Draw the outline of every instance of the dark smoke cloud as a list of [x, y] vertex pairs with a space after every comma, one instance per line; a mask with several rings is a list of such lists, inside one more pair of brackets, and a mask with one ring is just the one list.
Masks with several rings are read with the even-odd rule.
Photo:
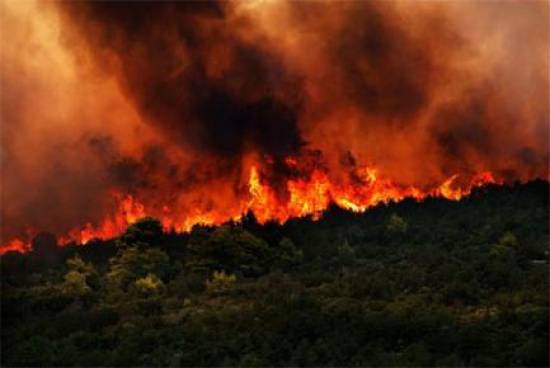
[[383, 12], [383, 7], [376, 3], [354, 2], [348, 19], [329, 40], [328, 48], [330, 52], [330, 56], [345, 85], [346, 97], [369, 114], [379, 115], [386, 119], [398, 118], [404, 122], [427, 104], [431, 90], [431, 75], [437, 71], [432, 60], [434, 56], [424, 43], [417, 43], [397, 24], [393, 24]]
[[[433, 159], [440, 169], [425, 168], [421, 171], [458, 172], [475, 161], [476, 169], [492, 169], [494, 156], [522, 157], [510, 151], [536, 149], [546, 158], [549, 151], [538, 142], [535, 148], [531, 138], [505, 153], [495, 142], [510, 141], [500, 128], [515, 120], [525, 120], [523, 101], [513, 102], [517, 80], [501, 80], [503, 72], [509, 73], [517, 67], [514, 60], [495, 61], [502, 51], [495, 46], [494, 61], [490, 52], [482, 53], [475, 42], [497, 44], [501, 35], [475, 33], [485, 26], [469, 14], [491, 15], [495, 11], [525, 38], [539, 30], [522, 24], [510, 11], [520, 6], [506, 2], [504, 11], [489, 5], [454, 7], [436, 3], [414, 9], [397, 2], [378, 1], [330, 4], [313, 2], [282, 2], [283, 11], [273, 15], [285, 29], [258, 31], [266, 23], [255, 24], [252, 17], [235, 15], [240, 6], [223, 2], [188, 2], [132, 3], [116, 2], [62, 3], [61, 7], [100, 62], [105, 53], [116, 56], [119, 64], [114, 70], [128, 95], [150, 123], [182, 147], [239, 164], [241, 156], [250, 151], [275, 156], [296, 155], [307, 142], [330, 152], [337, 143], [339, 153], [325, 152], [326, 156], [339, 157], [353, 148], [355, 154], [383, 160], [387, 150], [356, 142], [361, 138], [391, 147], [397, 146], [390, 136], [407, 133], [412, 154], [427, 155], [426, 147], [439, 156]], [[394, 171], [392, 162], [384, 163], [394, 177], [409, 169], [412, 177], [422, 163], [407, 161]], [[533, 86], [518, 86], [525, 90], [542, 92], [549, 86], [544, 82]], [[280, 46], [288, 33], [298, 39], [297, 46]], [[536, 119], [548, 113], [548, 107], [535, 108]], [[348, 118], [356, 120], [355, 129], [342, 121]], [[530, 19], [536, 15], [528, 9], [523, 16]], [[465, 29], [462, 18], [471, 21], [470, 29]], [[517, 42], [510, 42], [510, 49], [518, 48]], [[537, 3], [521, 9], [543, 6]], [[542, 45], [536, 40], [537, 53]], [[544, 78], [544, 70], [535, 71]], [[351, 109], [353, 116], [346, 116]]]
[[92, 47], [114, 52], [122, 65], [120, 75], [127, 93], [145, 115], [150, 123], [158, 127], [171, 139], [188, 148], [221, 157], [238, 157], [250, 149], [271, 155], [295, 154], [303, 143], [297, 123], [300, 104], [298, 99], [291, 101], [283, 98], [282, 94], [297, 86], [296, 77], [290, 76], [278, 62], [277, 57], [258, 45], [248, 44], [237, 38], [232, 32], [231, 25], [224, 21], [224, 6], [214, 2], [173, 2], [147, 3], [104, 2], [72, 3], [63, 4]]
[[[11, 39], [0, 49], [2, 86], [10, 93], [2, 93], [2, 232], [7, 236], [30, 223], [39, 229], [58, 231], [100, 219], [109, 209], [110, 191], [134, 194], [149, 207], [167, 203], [185, 215], [187, 210], [232, 209], [245, 190], [251, 164], [262, 166], [262, 176], [285, 195], [285, 182], [321, 168], [334, 180], [362, 181], [349, 172], [368, 164], [398, 183], [425, 188], [437, 185], [452, 175], [491, 171], [510, 180], [525, 180], [548, 175], [549, 62], [549, 5], [548, 1], [446, 2], [354, 1], [347, 2], [259, 1], [120, 2], [116, 1], [10, 2], [0, 3], [0, 24]], [[284, 161], [287, 155], [298, 156], [300, 163], [295, 168]]]
[[451, 104], [447, 107], [441, 107], [434, 118], [433, 122], [434, 126], [432, 132], [436, 141], [441, 148], [443, 155], [447, 156], [449, 160], [460, 160], [467, 155], [470, 150], [481, 155], [487, 155], [491, 153], [492, 147], [492, 135], [486, 122], [486, 108], [485, 101], [481, 98], [464, 98], [460, 104], [456, 103]]

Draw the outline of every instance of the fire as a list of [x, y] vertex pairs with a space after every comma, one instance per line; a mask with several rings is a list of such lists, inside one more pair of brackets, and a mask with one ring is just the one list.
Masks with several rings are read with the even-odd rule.
[[0, 248], [0, 254], [3, 254], [10, 251], [14, 251], [22, 253], [26, 253], [27, 252], [31, 249], [31, 245], [19, 239], [14, 239], [9, 242]]
[[496, 183], [496, 182], [493, 176], [490, 172], [483, 172], [474, 176], [471, 180], [467, 190], [466, 191], [455, 185], [456, 180], [459, 176], [456, 174], [452, 176], [448, 179], [438, 188], [434, 191], [434, 195], [443, 197], [448, 199], [455, 200], [459, 200], [465, 195], [469, 194], [473, 188], [481, 186], [485, 184], [492, 183]]
[[[196, 224], [217, 225], [252, 212], [260, 223], [308, 216], [317, 220], [331, 204], [360, 213], [375, 205], [411, 198], [419, 201], [432, 196], [458, 200], [482, 184], [517, 180], [522, 182], [548, 176], [548, 103], [543, 97], [548, 89], [548, 45], [544, 25], [547, 5], [535, 2], [513, 3], [514, 11], [500, 12], [490, 4], [436, 4], [420, 7], [399, 2], [311, 2], [306, 5], [313, 17], [305, 17], [303, 3], [283, 1], [262, 3], [226, 2], [193, 5], [181, 3], [140, 3], [124, 9], [115, 2], [44, 2], [32, 1], [0, 2], [0, 25], [14, 41], [0, 49], [0, 78], [9, 90], [2, 102], [2, 208], [0, 254], [10, 250], [30, 251], [31, 241], [42, 229], [57, 234], [60, 245], [89, 243], [92, 239], [111, 239], [144, 216], [157, 217], [166, 231], [187, 232]], [[501, 23], [488, 32], [485, 25], [496, 20]], [[528, 63], [514, 58], [530, 54]]]
[[256, 208], [255, 214], [259, 221], [263, 222], [275, 215], [271, 212], [271, 208], [270, 204], [274, 201], [273, 195], [267, 186], [262, 185], [259, 174], [256, 167], [252, 166], [250, 173], [249, 186], [249, 190], [251, 197], [249, 204], [250, 208]]
[[[110, 239], [123, 233], [127, 227], [144, 217], [151, 216], [159, 218], [166, 231], [188, 232], [196, 225], [218, 225], [230, 220], [239, 221], [246, 212], [252, 212], [260, 224], [271, 220], [282, 224], [291, 218], [310, 216], [314, 219], [319, 219], [332, 202], [343, 209], [355, 212], [362, 212], [381, 203], [401, 200], [405, 198], [413, 198], [420, 201], [430, 196], [440, 197], [455, 201], [471, 193], [472, 189], [489, 183], [498, 183], [490, 172], [483, 172], [474, 176], [465, 184], [458, 184], [459, 175], [455, 174], [433, 189], [424, 191], [412, 186], [401, 186], [388, 179], [381, 176], [375, 167], [361, 167], [354, 170], [350, 176], [354, 178], [346, 183], [338, 183], [331, 179], [326, 169], [315, 168], [309, 174], [286, 180], [283, 197], [263, 176], [260, 169], [253, 165], [249, 172], [246, 198], [231, 211], [229, 216], [222, 215], [214, 210], [203, 212], [198, 207], [184, 214], [178, 213], [166, 203], [159, 212], [147, 207], [132, 195], [112, 194], [117, 206], [115, 211], [98, 224], [87, 223], [82, 227], [73, 229], [66, 234], [59, 237], [59, 244], [63, 246], [72, 243], [84, 245], [93, 239]], [[0, 255], [9, 251], [28, 252], [32, 245], [20, 239], [13, 239], [0, 249]], [[284, 161], [290, 169], [299, 169], [299, 162], [292, 156]]]
[[461, 190], [458, 188], [453, 188], [452, 185], [458, 176], [458, 175], [455, 174], [448, 179], [437, 189], [436, 193], [446, 198], [457, 200], [461, 198], [462, 194]]
[[72, 242], [84, 245], [93, 239], [108, 239], [124, 232], [127, 227], [146, 215], [145, 207], [130, 195], [125, 196], [115, 195], [115, 197], [118, 202], [118, 208], [114, 215], [107, 218], [95, 228], [91, 223], [87, 223], [83, 228], [71, 230], [67, 235], [60, 237], [59, 242], [62, 246]]

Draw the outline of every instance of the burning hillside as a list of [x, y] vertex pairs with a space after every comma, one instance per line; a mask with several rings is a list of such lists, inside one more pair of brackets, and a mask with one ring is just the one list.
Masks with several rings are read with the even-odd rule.
[[309, 215], [317, 217], [332, 203], [355, 212], [378, 204], [410, 197], [442, 196], [456, 201], [482, 184], [548, 178], [549, 54], [549, 3], [542, 1], [520, 2], [337, 2], [331, 3], [262, 1], [232, 2], [2, 2], [0, 14], [3, 34], [11, 37], [1, 49], [2, 113], [2, 251], [27, 249], [29, 240], [40, 230], [56, 233], [61, 244], [114, 237], [144, 215], [159, 218], [166, 230], [186, 231], [196, 224], [220, 224], [252, 212], [261, 223]]
[[[465, 187], [454, 187], [457, 176], [452, 176], [438, 187], [426, 192], [413, 187], [401, 187], [388, 180], [378, 178], [375, 169], [366, 167], [353, 173], [355, 183], [340, 184], [332, 183], [326, 172], [321, 170], [314, 170], [311, 174], [287, 180], [283, 194], [285, 199], [278, 195], [277, 189], [264, 182], [257, 169], [254, 165], [251, 169], [248, 185], [248, 194], [226, 213], [215, 207], [208, 209], [201, 208], [199, 201], [197, 209], [189, 208], [183, 211], [172, 211], [169, 205], [163, 205], [161, 209], [156, 208], [149, 209], [131, 195], [127, 194], [113, 193], [113, 201], [116, 205], [115, 210], [96, 225], [89, 223], [82, 227], [75, 228], [59, 238], [59, 243], [63, 245], [73, 242], [84, 244], [93, 239], [109, 239], [119, 235], [131, 224], [144, 217], [155, 217], [161, 219], [165, 231], [187, 232], [195, 225], [219, 225], [230, 220], [238, 221], [247, 213], [252, 212], [259, 223], [274, 221], [282, 223], [293, 217], [311, 216], [316, 218], [333, 203], [345, 209], [356, 212], [361, 212], [380, 203], [386, 203], [409, 197], [421, 200], [428, 196], [439, 196], [453, 200], [458, 200], [469, 193], [474, 187], [496, 182], [489, 172], [473, 176]], [[24, 252], [31, 249], [30, 244], [20, 239], [14, 239], [0, 249], [0, 254], [13, 250]], [[34, 235], [31, 230], [28, 239]]]

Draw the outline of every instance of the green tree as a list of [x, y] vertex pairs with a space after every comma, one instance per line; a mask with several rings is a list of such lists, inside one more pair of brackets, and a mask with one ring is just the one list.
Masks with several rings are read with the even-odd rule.
[[74, 257], [70, 258], [66, 261], [67, 267], [69, 271], [76, 272], [84, 275], [86, 283], [89, 286], [93, 289], [98, 289], [100, 286], [100, 278], [99, 274], [91, 262], [86, 263], [82, 260], [79, 255], [75, 255]]
[[65, 294], [70, 296], [74, 298], [85, 298], [90, 295], [91, 289], [86, 282], [86, 277], [84, 274], [77, 271], [69, 271], [64, 278], [64, 282], [62, 286], [62, 289]]
[[168, 255], [158, 248], [151, 248], [142, 250], [135, 246], [120, 250], [116, 257], [110, 259], [110, 269], [106, 276], [110, 285], [123, 290], [127, 290], [128, 286], [137, 279], [152, 274], [162, 279], [167, 279], [172, 272], [172, 267]]
[[206, 289], [208, 293], [215, 294], [226, 292], [232, 289], [236, 281], [236, 276], [231, 274], [227, 274], [223, 271], [214, 271], [212, 278], [206, 281]]
[[190, 242], [188, 248], [190, 252], [190, 257], [186, 265], [192, 269], [205, 271], [222, 270], [232, 273], [241, 273], [246, 276], [257, 276], [266, 272], [269, 268], [272, 257], [272, 252], [267, 243], [262, 239], [239, 227], [222, 226], [211, 233], [206, 240], [198, 242]]
[[497, 261], [505, 262], [510, 264], [515, 262], [516, 251], [519, 247], [519, 243], [514, 235], [510, 232], [506, 232], [503, 236], [500, 237], [498, 242], [492, 245], [489, 253], [492, 260]]
[[350, 246], [347, 240], [345, 240], [342, 245], [341, 244], [338, 248], [338, 262], [342, 264], [343, 265], [352, 265], [355, 260], [356, 256], [354, 248]]
[[121, 235], [116, 244], [120, 247], [127, 247], [136, 246], [140, 248], [145, 248], [159, 245], [163, 239], [163, 229], [161, 223], [155, 219], [150, 217], [146, 217], [139, 220], [135, 223], [129, 226], [123, 235]]
[[284, 236], [279, 242], [279, 246], [276, 253], [274, 264], [284, 269], [288, 269], [300, 263], [303, 259], [303, 254], [302, 250], [297, 248], [292, 240]]
[[164, 284], [161, 279], [159, 279], [156, 275], [149, 273], [147, 276], [137, 279], [134, 284], [134, 287], [137, 294], [142, 297], [159, 296], [163, 294], [166, 288]]
[[498, 243], [504, 246], [516, 249], [519, 247], [519, 242], [515, 235], [511, 232], [507, 231], [509, 232], [506, 232], [501, 236]]
[[390, 217], [385, 229], [387, 234], [392, 235], [399, 235], [403, 234], [407, 232], [408, 226], [407, 222], [401, 217], [394, 213]]

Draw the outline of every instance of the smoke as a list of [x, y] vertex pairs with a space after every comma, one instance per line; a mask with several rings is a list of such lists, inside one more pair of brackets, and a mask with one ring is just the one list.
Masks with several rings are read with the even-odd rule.
[[288, 75], [277, 56], [261, 45], [247, 43], [234, 34], [232, 22], [226, 20], [225, 10], [216, 2], [194, 3], [146, 3], [137, 5], [122, 2], [64, 3], [94, 55], [100, 54], [95, 50], [107, 50], [115, 54], [119, 66], [117, 73], [124, 89], [145, 119], [182, 147], [198, 151], [202, 154], [223, 157], [239, 157], [249, 149], [272, 155], [295, 154], [302, 144], [297, 124], [299, 101], [288, 100], [287, 95], [296, 87], [295, 76]]
[[[399, 184], [428, 188], [455, 174], [469, 175], [486, 170], [505, 180], [525, 180], [548, 175], [548, 153], [550, 9], [547, 1], [459, 2], [288, 2], [267, 0], [239, 2], [3, 2], [1, 11], [4, 47], [0, 50], [2, 62], [2, 233], [6, 238], [24, 230], [26, 225], [58, 232], [99, 218], [108, 210], [111, 193], [132, 193], [160, 209], [168, 202], [181, 213], [217, 211], [231, 217], [245, 188], [251, 165], [262, 165], [264, 177], [278, 189], [284, 181], [322, 166], [335, 182], [350, 180], [350, 169], [369, 164]], [[299, 170], [285, 163], [288, 156], [299, 158]]]
[[1, 97], [0, 101], [1, 125], [1, 230], [3, 239], [26, 232], [29, 226], [52, 231], [59, 231], [100, 217], [111, 202], [109, 194], [112, 187], [105, 164], [93, 149], [93, 141], [99, 136], [109, 136], [113, 147], [112, 160], [119, 160], [122, 155], [129, 155], [139, 151], [145, 142], [144, 136], [151, 136], [135, 111], [120, 91], [114, 78], [99, 74], [90, 65], [95, 61], [76, 57], [62, 41], [64, 28], [57, 12], [45, 3], [25, 2], [0, 2], [0, 22], [2, 30], [2, 45], [0, 49], [1, 71]]
[[[426, 184], [456, 173], [489, 170], [510, 180], [530, 178], [547, 172], [548, 152], [548, 45], [549, 35], [548, 4], [544, 2], [465, 3], [427, 2], [408, 4], [404, 2], [355, 2], [331, 4], [301, 2], [287, 4], [276, 19], [285, 19], [283, 28], [270, 23], [270, 8], [257, 21], [274, 39], [290, 66], [298, 70], [309, 83], [305, 102], [307, 113], [300, 120], [305, 139], [333, 158], [333, 172], [338, 172], [341, 154], [350, 150], [359, 162], [372, 162], [389, 176], [407, 184]], [[522, 152], [536, 152], [527, 163]], [[306, 56], [300, 54], [303, 49], [308, 49]]]

